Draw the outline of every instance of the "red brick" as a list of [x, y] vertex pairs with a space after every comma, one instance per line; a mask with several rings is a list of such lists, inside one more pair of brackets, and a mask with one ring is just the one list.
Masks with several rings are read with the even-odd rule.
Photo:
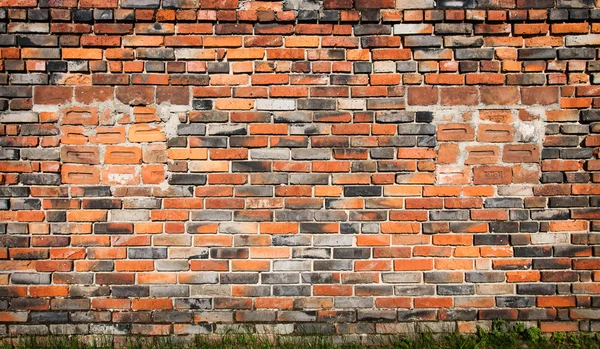
[[34, 98], [33, 100], [35, 104], [57, 104], [57, 105], [69, 103], [72, 101], [73, 93], [73, 87], [55, 86], [34, 86]]
[[519, 100], [519, 91], [517, 87], [501, 86], [495, 87], [482, 86], [480, 89], [481, 98], [481, 102], [485, 104], [496, 105], [508, 105], [517, 104]]
[[472, 127], [468, 124], [450, 123], [452, 124], [442, 124], [438, 125], [437, 139], [441, 141], [464, 141], [473, 140], [474, 136], [474, 131]]
[[481, 124], [478, 128], [477, 136], [477, 140], [483, 142], [497, 142], [501, 143], [508, 142], [512, 142], [514, 137], [514, 130], [512, 126], [508, 125], [493, 125]]
[[512, 171], [510, 167], [496, 166], [478, 166], [473, 169], [473, 183], [477, 185], [480, 184], [510, 184], [512, 181]]
[[479, 101], [479, 96], [478, 89], [474, 87], [454, 87], [450, 88], [441, 88], [440, 105], [477, 105]]
[[548, 105], [558, 103], [558, 87], [521, 87], [521, 100], [522, 104], [529, 105]]
[[434, 105], [438, 103], [438, 87], [408, 87], [408, 96], [407, 103], [410, 105]]

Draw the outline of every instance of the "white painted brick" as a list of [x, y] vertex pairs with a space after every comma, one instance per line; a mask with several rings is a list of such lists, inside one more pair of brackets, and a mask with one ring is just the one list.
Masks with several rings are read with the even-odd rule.
[[338, 107], [339, 109], [352, 110], [362, 110], [366, 108], [366, 100], [358, 99], [339, 99], [338, 102]]
[[268, 100], [264, 99], [256, 100], [256, 110], [276, 110], [280, 111], [285, 110], [295, 110], [296, 106], [295, 100], [291, 99], [270, 99]]
[[431, 34], [433, 30], [433, 26], [430, 24], [417, 23], [419, 24], [394, 24], [393, 31], [394, 35], [428, 34]]
[[396, 8], [399, 9], [421, 9], [434, 8], [434, 0], [396, 0]]
[[30, 123], [39, 121], [38, 114], [33, 112], [11, 112], [9, 113], [0, 113], [0, 123]]

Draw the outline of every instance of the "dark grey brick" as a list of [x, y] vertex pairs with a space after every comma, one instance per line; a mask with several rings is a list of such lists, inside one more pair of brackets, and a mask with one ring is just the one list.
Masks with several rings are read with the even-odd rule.
[[434, 295], [436, 290], [436, 285], [399, 285], [395, 287], [395, 296], [419, 296]]
[[187, 184], [196, 185], [205, 185], [207, 180], [207, 176], [203, 174], [187, 174], [177, 173], [171, 175], [168, 182], [173, 185], [183, 185]]
[[371, 248], [333, 248], [333, 258], [338, 259], [369, 259], [371, 255]]
[[354, 69], [354, 73], [357, 74], [363, 73], [367, 73], [367, 74], [372, 72], [372, 63], [370, 62], [354, 62], [353, 65]]
[[174, 304], [176, 309], [203, 309], [207, 310], [212, 309], [212, 298], [179, 298], [174, 300]]
[[458, 60], [489, 60], [493, 59], [494, 53], [494, 49], [490, 48], [466, 48], [462, 49], [455, 49], [455, 58]]
[[554, 251], [554, 257], [574, 257], [582, 255], [584, 255], [589, 252], [590, 252], [590, 247], [588, 246], [555, 246], [553, 247]]
[[552, 8], [550, 11], [549, 19], [552, 21], [561, 21], [568, 20], [568, 10], [566, 9]]
[[136, 297], [150, 297], [150, 286], [144, 286], [134, 285], [132, 286], [110, 286], [112, 296], [117, 298]]
[[181, 136], [190, 135], [205, 135], [206, 131], [206, 126], [203, 124], [182, 124], [177, 126], [177, 134]]
[[332, 99], [297, 99], [297, 108], [300, 110], [335, 110], [337, 106], [336, 104], [336, 100]]
[[0, 97], [17, 98], [31, 98], [32, 96], [32, 87], [30, 86], [0, 86]]
[[371, 35], [392, 35], [392, 25], [367, 24], [363, 24], [361, 25], [354, 25], [354, 33], [356, 36]]
[[365, 197], [382, 196], [382, 186], [345, 186], [344, 189], [344, 196], [349, 197]]
[[192, 313], [185, 312], [178, 310], [180, 311], [157, 311], [153, 312], [152, 316], [154, 321], [158, 323], [187, 323], [191, 322], [192, 318]]
[[0, 197], [25, 197], [29, 196], [29, 187], [24, 187], [4, 186], [0, 186]]
[[211, 110], [213, 107], [213, 101], [206, 99], [196, 99], [192, 100], [192, 107], [196, 110]]
[[523, 206], [522, 201], [522, 199], [518, 198], [508, 198], [502, 197], [504, 198], [489, 198], [485, 199], [484, 206], [487, 208], [519, 208]]
[[591, 148], [578, 148], [576, 149], [561, 149], [560, 152], [560, 157], [564, 159], [588, 159], [593, 157], [593, 149]]
[[434, 221], [465, 221], [469, 219], [469, 210], [447, 210], [439, 211], [435, 210], [430, 212], [430, 219]]
[[30, 315], [31, 322], [36, 323], [65, 323], [69, 322], [68, 317], [68, 312], [31, 312]]
[[441, 47], [444, 39], [440, 36], [432, 36], [414, 35], [409, 36], [404, 36], [404, 47]]
[[552, 284], [517, 284], [517, 294], [530, 295], [552, 295], [556, 294], [556, 285]]
[[535, 301], [535, 297], [513, 296], [501, 296], [496, 298], [496, 306], [503, 308], [523, 308], [534, 307], [536, 303]]
[[518, 49], [518, 59], [523, 60], [547, 60], [556, 59], [557, 55], [556, 49], [550, 48], [524, 48], [522, 49]]
[[495, 222], [490, 222], [489, 226], [490, 230], [490, 232], [499, 233], [514, 233], [519, 231], [519, 223], [517, 222], [507, 222], [497, 221]]
[[558, 49], [558, 60], [583, 59], [595, 59], [595, 49], [582, 47], [580, 48], [572, 48]]
[[585, 207], [590, 206], [589, 197], [578, 197], [572, 196], [574, 197], [553, 197], [549, 198], [548, 207], [553, 208], [559, 208], [580, 207]]
[[441, 285], [437, 286], [437, 294], [440, 295], [471, 295], [475, 293], [475, 290], [474, 285]]
[[167, 258], [167, 248], [151, 247], [142, 247], [138, 248], [128, 248], [128, 258], [133, 259], [163, 259]]
[[122, 0], [120, 6], [124, 8], [158, 8], [160, 4], [160, 0]]
[[600, 110], [596, 109], [592, 110], [581, 110], [580, 113], [580, 121], [583, 123], [588, 123], [600, 121]]
[[20, 182], [26, 185], [61, 185], [61, 177], [59, 174], [47, 173], [25, 173], [18, 176], [20, 181]]
[[537, 246], [516, 246], [512, 248], [514, 252], [513, 252], [515, 257], [552, 257], [552, 247], [550, 246], [545, 247]]
[[376, 121], [382, 123], [404, 123], [413, 122], [415, 119], [415, 112], [399, 111], [400, 112], [388, 113], [379, 113], [376, 117]]
[[225, 74], [229, 73], [229, 63], [227, 62], [207, 62], [207, 71], [209, 74], [218, 73], [225, 73]]
[[435, 125], [425, 124], [403, 124], [398, 126], [398, 133], [401, 135], [436, 135], [436, 129]]
[[13, 210], [37, 210], [41, 209], [41, 201], [38, 199], [11, 199], [10, 202], [10, 209]]
[[477, 283], [499, 283], [505, 281], [505, 277], [504, 273], [500, 272], [465, 272], [465, 278], [466, 282]]
[[528, 220], [529, 218], [529, 210], [510, 210], [509, 213], [509, 219], [515, 221], [515, 220], [518, 221]]
[[76, 22], [89, 22], [93, 20], [93, 14], [92, 10], [86, 9], [76, 9], [71, 12], [73, 21]]
[[297, 273], [261, 273], [261, 282], [264, 284], [295, 284], [299, 282], [300, 275]]
[[335, 277], [334, 279], [334, 277], [333, 273], [302, 273], [301, 277], [302, 277], [302, 283], [323, 284], [332, 284], [337, 282]]
[[413, 61], [399, 61], [401, 62], [396, 62], [396, 71], [399, 72], [416, 72], [417, 68], [417, 62]]
[[303, 297], [311, 296], [311, 285], [295, 285], [291, 286], [287, 285], [273, 285], [273, 296]]
[[16, 38], [18, 38], [14, 35], [10, 35], [0, 34], [0, 46], [15, 46], [16, 44]]

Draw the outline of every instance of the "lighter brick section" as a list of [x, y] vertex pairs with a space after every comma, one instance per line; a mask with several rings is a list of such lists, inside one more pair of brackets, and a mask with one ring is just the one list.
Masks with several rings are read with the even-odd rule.
[[374, 72], [379, 73], [395, 73], [396, 71], [396, 62], [392, 61], [379, 61], [381, 62], [376, 62], [373, 64], [373, 68]]
[[399, 9], [421, 9], [434, 8], [435, 4], [434, 5], [434, 0], [396, 0], [396, 8]]
[[111, 210], [110, 213], [110, 221], [114, 221], [112, 222], [119, 221], [123, 222], [136, 221], [147, 221], [150, 219], [148, 211], [144, 210]]
[[312, 239], [314, 239], [314, 246], [351, 246], [355, 236], [349, 235], [340, 235], [338, 236], [316, 236]]
[[12, 112], [8, 113], [4, 113], [0, 114], [0, 123], [34, 123], [39, 121], [38, 114], [33, 112]]
[[11, 33], [49, 33], [50, 29], [49, 23], [11, 23], [8, 27], [8, 32]]
[[319, 11], [323, 9], [323, 0], [285, 0], [283, 3], [284, 10], [300, 10], [315, 11]]
[[339, 99], [338, 102], [338, 107], [339, 109], [350, 110], [362, 110], [366, 108], [366, 100], [358, 99]]
[[122, 8], [158, 8], [160, 4], [160, 0], [122, 0], [121, 5]]
[[311, 261], [286, 260], [278, 260], [273, 262], [273, 271], [311, 271]]
[[566, 46], [591, 46], [598, 45], [600, 42], [600, 34], [590, 34], [588, 35], [584, 35], [566, 36], [565, 43]]
[[387, 334], [408, 333], [414, 333], [415, 329], [415, 323], [377, 323], [376, 326], [376, 332], [380, 334]]
[[289, 334], [293, 333], [294, 329], [294, 325], [292, 324], [257, 324], [255, 328], [257, 333], [270, 334]]
[[296, 101], [292, 99], [276, 99], [278, 100], [273, 99], [271, 100], [261, 99], [256, 101], [255, 105], [257, 110], [272, 110], [276, 111], [295, 110], [296, 108]]
[[382, 275], [383, 282], [388, 283], [418, 283], [422, 282], [422, 273], [410, 272], [404, 272], [402, 273], [386, 273]]
[[209, 60], [213, 60], [215, 57], [215, 51], [211, 49], [190, 49], [184, 48], [186, 49], [175, 49], [175, 57], [178, 59], [192, 59]]
[[269, 148], [270, 149], [251, 149], [250, 154], [251, 159], [260, 160], [286, 160], [290, 158], [290, 149], [276, 149], [278, 148], [273, 149]]
[[395, 24], [393, 28], [394, 35], [401, 35], [422, 34], [431, 34], [433, 29], [432, 24], [424, 24], [418, 23], [420, 24]]
[[531, 234], [531, 243], [534, 245], [549, 245], [566, 244], [570, 244], [570, 233], [538, 233], [536, 234]]

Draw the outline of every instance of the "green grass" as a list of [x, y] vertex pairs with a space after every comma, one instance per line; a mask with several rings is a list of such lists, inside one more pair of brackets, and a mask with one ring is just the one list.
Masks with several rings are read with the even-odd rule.
[[47, 337], [24, 337], [12, 340], [12, 344], [6, 343], [0, 344], [0, 349], [111, 349], [115, 348], [132, 349], [277, 349], [350, 349], [372, 348], [393, 349], [540, 349], [548, 348], [557, 349], [600, 349], [600, 333], [555, 333], [550, 336], [543, 335], [538, 328], [527, 328], [521, 323], [509, 328], [504, 321], [495, 321], [490, 332], [479, 328], [476, 334], [466, 334], [452, 333], [436, 335], [429, 333], [423, 333], [407, 336], [368, 337], [369, 345], [348, 339], [343, 336], [333, 337], [325, 336], [274, 336], [268, 337], [250, 333], [229, 333], [218, 336], [197, 336], [187, 340], [175, 337], [153, 337], [149, 338], [135, 337], [128, 338], [122, 346], [114, 345], [112, 338], [107, 336], [84, 340], [80, 337], [53, 336]]

